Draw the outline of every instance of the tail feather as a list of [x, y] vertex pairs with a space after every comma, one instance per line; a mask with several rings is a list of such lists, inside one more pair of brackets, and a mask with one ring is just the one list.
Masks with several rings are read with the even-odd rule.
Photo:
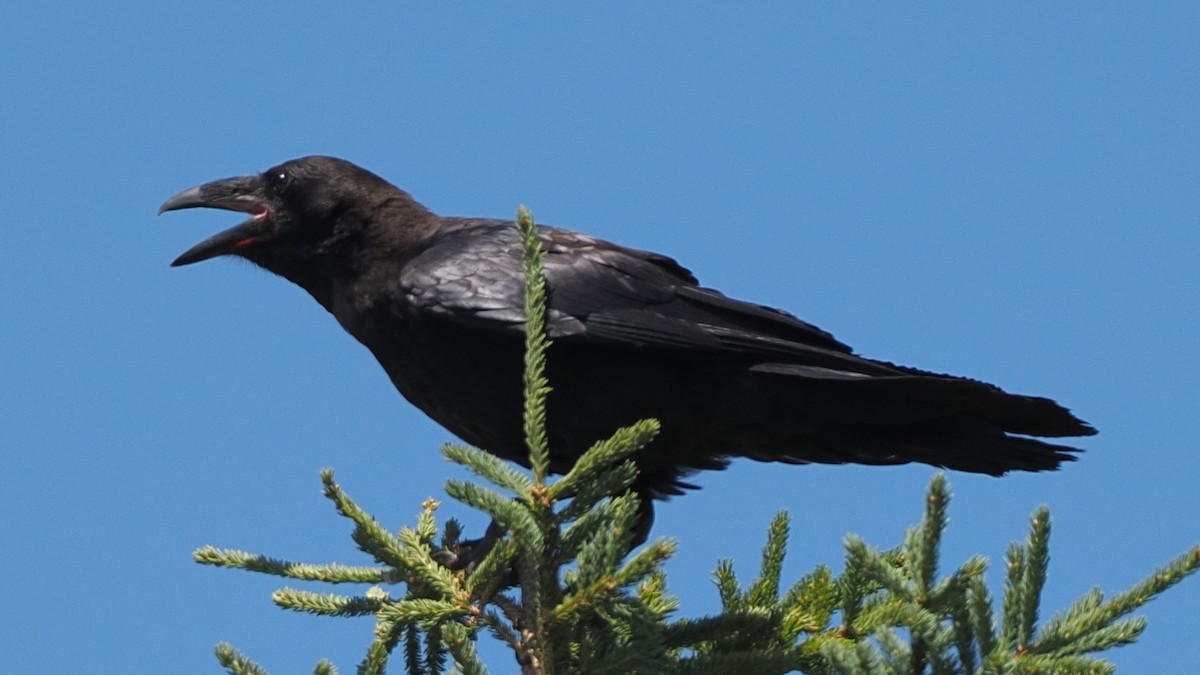
[[733, 404], [743, 412], [738, 418], [755, 423], [730, 430], [726, 441], [743, 456], [766, 461], [881, 464], [917, 462], [963, 471], [1000, 475], [1012, 470], [1033, 471], [1053, 470], [1066, 461], [1073, 461], [1079, 449], [1040, 440], [1029, 436], [1058, 437], [1095, 435], [1096, 430], [1050, 399], [1010, 394], [990, 384], [967, 379], [930, 375], [865, 376], [785, 364], [771, 364], [754, 368], [753, 379]]
[[961, 428], [912, 428], [900, 426], [870, 428], [830, 426], [800, 437], [757, 438], [754, 451], [744, 454], [751, 459], [787, 463], [812, 463], [890, 465], [916, 462], [955, 470], [999, 476], [1011, 471], [1043, 471], [1057, 469], [1064, 462], [1073, 461], [1080, 449], [1025, 437], [1008, 435], [996, 430]]
[[1056, 437], [1089, 436], [1097, 433], [1094, 428], [1051, 399], [1013, 394], [985, 382], [963, 378], [931, 374], [868, 375], [788, 364], [762, 364], [751, 369], [752, 382], [747, 382], [748, 388], [767, 395], [775, 409], [818, 412], [824, 419], [863, 424], [893, 424], [933, 419], [961, 413], [984, 419], [1006, 432], [1031, 436]]

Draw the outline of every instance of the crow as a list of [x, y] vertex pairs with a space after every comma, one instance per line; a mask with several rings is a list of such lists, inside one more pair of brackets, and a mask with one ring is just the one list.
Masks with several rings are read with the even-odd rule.
[[[611, 243], [579, 232], [541, 226], [548, 289], [549, 377], [548, 428], [552, 472], [563, 473], [596, 441], [637, 420], [657, 418], [662, 434], [635, 456], [644, 527], [652, 521], [652, 502], [697, 487], [686, 480], [696, 471], [725, 468], [734, 457], [802, 464], [811, 462], [886, 465], [914, 462], [987, 475], [1056, 469], [1079, 449], [1036, 439], [1093, 435], [1096, 430], [1050, 399], [1011, 394], [991, 384], [861, 357], [832, 335], [784, 311], [738, 300], [699, 285], [695, 276], [672, 258]], [[510, 220], [440, 217], [385, 180], [343, 159], [313, 156], [288, 161], [257, 175], [216, 180], [169, 197], [159, 212], [203, 206], [245, 212], [251, 218], [190, 248], [171, 263], [177, 267], [224, 255], [239, 256], [302, 287], [374, 355], [403, 397], [458, 437], [503, 458], [527, 465], [521, 416], [524, 331], [524, 275], [520, 235]]]

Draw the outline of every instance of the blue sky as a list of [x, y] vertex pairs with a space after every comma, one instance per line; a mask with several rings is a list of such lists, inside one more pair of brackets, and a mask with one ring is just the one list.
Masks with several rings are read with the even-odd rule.
[[[539, 220], [672, 255], [725, 293], [792, 310], [872, 357], [974, 377], [1060, 400], [1101, 429], [1080, 460], [1059, 473], [992, 478], [954, 474], [947, 564], [983, 552], [1000, 568], [1007, 542], [1024, 537], [1030, 512], [1045, 502], [1055, 518], [1045, 616], [1093, 588], [1121, 591], [1198, 541], [1199, 351], [1200, 257], [1200, 7], [1193, 3], [922, 4], [916, 7], [803, 3], [605, 3], [583, 8], [545, 2], [345, 5], [300, 1], [288, 3], [16, 3], [0, 25], [0, 182], [5, 224], [0, 250], [0, 446], [5, 466], [0, 494], [0, 592], [9, 605], [0, 648], [10, 672], [217, 672], [211, 646], [228, 639], [277, 673], [303, 672], [323, 656], [351, 671], [367, 643], [371, 624], [285, 614], [268, 601], [277, 580], [193, 565], [190, 551], [208, 543], [307, 561], [365, 562], [319, 490], [318, 469], [332, 465], [346, 490], [391, 527], [405, 524], [454, 472], [437, 451], [449, 435], [401, 400], [368, 354], [301, 291], [248, 265], [221, 260], [176, 270], [166, 263], [194, 242], [237, 221], [229, 213], [189, 212], [156, 219], [156, 206], [179, 189], [312, 153], [341, 155], [382, 174], [443, 215], [509, 216], [524, 202]], [[659, 507], [656, 533], [680, 538], [668, 577], [688, 616], [716, 609], [710, 573], [719, 557], [750, 577], [772, 513], [786, 507], [795, 519], [787, 572], [793, 579], [821, 561], [839, 567], [847, 531], [889, 547], [918, 516], [931, 468], [795, 467], [745, 463], [698, 477], [704, 489]], [[1184, 672], [1200, 661], [1195, 632], [1200, 583], [1194, 578], [1143, 609], [1151, 624], [1139, 644], [1111, 653], [1122, 672]], [[506, 655], [493, 651], [494, 673], [513, 669]]]

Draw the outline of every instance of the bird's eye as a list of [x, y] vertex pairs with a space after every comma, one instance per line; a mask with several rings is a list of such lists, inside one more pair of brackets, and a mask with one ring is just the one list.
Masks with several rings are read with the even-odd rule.
[[291, 175], [285, 171], [278, 171], [273, 173], [270, 179], [271, 186], [277, 191], [280, 192], [287, 188], [291, 181]]

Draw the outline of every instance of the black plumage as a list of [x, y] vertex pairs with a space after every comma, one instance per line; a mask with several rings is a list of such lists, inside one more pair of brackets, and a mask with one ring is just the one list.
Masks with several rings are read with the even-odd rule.
[[[570, 230], [540, 227], [549, 292], [548, 327], [551, 335], [549, 421], [553, 471], [562, 472], [592, 443], [641, 418], [661, 420], [662, 434], [636, 458], [640, 471], [637, 488], [647, 498], [679, 493], [694, 470], [723, 468], [735, 456], [770, 461], [881, 464], [916, 462], [984, 474], [1055, 469], [1077, 449], [1034, 438], [1086, 436], [1096, 431], [1050, 399], [1010, 394], [987, 383], [899, 366], [858, 356], [833, 336], [781, 310], [736, 300], [699, 286], [693, 274], [668, 257], [620, 246]], [[184, 265], [220, 255], [238, 255], [301, 286], [373, 353], [404, 397], [462, 439], [512, 461], [527, 461], [520, 424], [523, 333], [523, 275], [519, 235], [510, 221], [439, 217], [379, 177], [346, 161], [327, 157], [308, 157], [287, 162], [258, 175], [216, 181], [174, 195], [160, 210], [211, 207], [248, 212], [253, 218], [191, 248], [172, 264]]]

